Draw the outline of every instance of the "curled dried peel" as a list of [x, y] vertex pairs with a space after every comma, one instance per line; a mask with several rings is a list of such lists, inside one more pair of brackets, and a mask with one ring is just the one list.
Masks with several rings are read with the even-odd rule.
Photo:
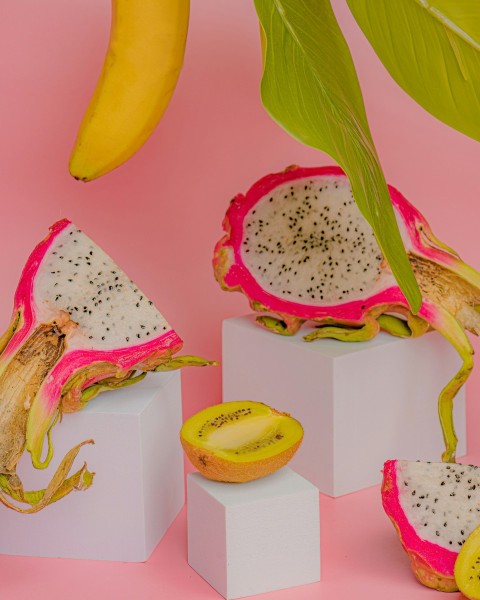
[[12, 323], [0, 340], [0, 503], [19, 512], [35, 513], [74, 490], [86, 489], [92, 484], [93, 476], [84, 466], [72, 476], [68, 474], [81, 447], [90, 440], [77, 445], [64, 457], [46, 490], [25, 491], [15, 469], [24, 450], [30, 451], [33, 467], [47, 468], [53, 455], [52, 429], [64, 413], [80, 410], [99, 393], [133, 384], [142, 379], [146, 371], [169, 370], [184, 366], [216, 364], [196, 357], [174, 355], [182, 347], [182, 341], [154, 306], [107, 254], [69, 221], [63, 220], [53, 225], [50, 233], [33, 251], [23, 271], [15, 296]]
[[308, 341], [324, 338], [333, 338], [345, 341], [364, 341], [374, 338], [381, 329], [399, 337], [416, 337], [433, 328], [440, 332], [455, 348], [462, 358], [462, 367], [440, 393], [438, 406], [445, 447], [442, 460], [454, 463], [457, 443], [453, 419], [453, 399], [473, 369], [473, 349], [465, 331], [480, 332], [480, 274], [462, 261], [455, 251], [436, 238], [424, 217], [394, 187], [388, 187], [404, 244], [420, 287], [423, 301], [418, 314], [413, 315], [403, 294], [398, 286], [370, 228], [356, 206], [345, 174], [337, 167], [306, 168], [292, 167], [283, 172], [266, 176], [253, 185], [246, 194], [236, 196], [230, 204], [223, 225], [226, 233], [216, 246], [213, 263], [215, 275], [222, 288], [228, 291], [240, 291], [248, 297], [253, 311], [268, 313], [257, 317], [257, 323], [275, 333], [289, 335], [295, 334], [306, 320], [318, 322], [317, 330], [303, 338]]

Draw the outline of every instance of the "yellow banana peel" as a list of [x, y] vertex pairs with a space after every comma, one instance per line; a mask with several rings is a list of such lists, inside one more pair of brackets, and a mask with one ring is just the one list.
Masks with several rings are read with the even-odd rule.
[[102, 71], [93, 96], [83, 118], [70, 160], [69, 168], [71, 176], [83, 181], [90, 181], [109, 172], [130, 158], [146, 141], [160, 120], [174, 91], [183, 62], [189, 19], [189, 0], [112, 0], [112, 20], [110, 41]]

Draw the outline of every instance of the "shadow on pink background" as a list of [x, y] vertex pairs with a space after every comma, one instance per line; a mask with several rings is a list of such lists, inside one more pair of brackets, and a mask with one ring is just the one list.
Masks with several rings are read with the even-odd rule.
[[[220, 359], [222, 319], [249, 311], [244, 296], [222, 292], [211, 274], [212, 248], [222, 233], [221, 222], [229, 200], [264, 174], [292, 164], [317, 165], [333, 162], [326, 156], [291, 139], [264, 113], [258, 92], [261, 68], [258, 28], [252, 2], [193, 1], [185, 66], [172, 102], [154, 135], [132, 160], [109, 175], [86, 185], [72, 179], [67, 172], [68, 157], [84, 110], [97, 79], [109, 33], [110, 2], [95, 0], [21, 0], [3, 3], [0, 25], [0, 72], [3, 78], [0, 99], [0, 167], [1, 171], [0, 270], [3, 293], [0, 297], [0, 327], [8, 324], [16, 282], [28, 253], [55, 220], [67, 216], [99, 242], [147, 293], [185, 341], [185, 352]], [[351, 47], [359, 74], [373, 133], [386, 177], [427, 216], [435, 233], [473, 265], [480, 266], [479, 218], [479, 184], [480, 145], [443, 125], [414, 104], [388, 76], [354, 22], [343, 0], [332, 2]], [[323, 499], [323, 583], [263, 596], [267, 598], [344, 598], [386, 593], [392, 598], [427, 598], [434, 594], [414, 583], [394, 534], [381, 511], [377, 489], [339, 500]], [[181, 515], [147, 565], [126, 565], [68, 561], [1, 558], [2, 598], [20, 600], [35, 594], [39, 599], [116, 598], [213, 598], [220, 597], [185, 564], [185, 514]], [[185, 417], [221, 399], [221, 370], [213, 368], [183, 372]], [[478, 426], [480, 400], [478, 371], [473, 374], [467, 388], [470, 421], [469, 454], [479, 457]], [[365, 553], [366, 537], [375, 550]]]

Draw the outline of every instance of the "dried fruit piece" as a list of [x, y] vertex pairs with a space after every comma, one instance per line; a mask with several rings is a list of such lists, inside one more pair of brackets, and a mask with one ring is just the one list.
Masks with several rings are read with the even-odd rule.
[[426, 586], [445, 591], [457, 591], [457, 586], [454, 576], [454, 567], [457, 556], [470, 534], [480, 523], [480, 469], [476, 466], [468, 465], [399, 460], [390, 460], [385, 463], [383, 473], [382, 500], [385, 511], [393, 523], [403, 546], [410, 559], [412, 569], [418, 580]]
[[[183, 366], [213, 364], [200, 358], [172, 356], [182, 347], [182, 341], [155, 307], [108, 255], [68, 220], [62, 220], [52, 225], [50, 233], [32, 252], [23, 271], [15, 296], [12, 323], [0, 341], [0, 502], [20, 512], [35, 512], [75, 489], [82, 489], [92, 484], [93, 475], [84, 467], [67, 480], [67, 474], [82, 443], [67, 454], [46, 490], [26, 493], [16, 472], [17, 463], [25, 449], [30, 452], [34, 468], [48, 467], [53, 454], [51, 429], [64, 413], [78, 411], [100, 392], [132, 384], [144, 377], [146, 371], [163, 371]], [[29, 509], [19, 507], [10, 499], [31, 505]], [[44, 454], [45, 437], [48, 446]]]
[[424, 217], [395, 188], [389, 187], [391, 198], [406, 250], [422, 293], [422, 304], [418, 315], [413, 315], [405, 298], [397, 284], [370, 227], [357, 208], [346, 175], [337, 167], [306, 168], [292, 167], [283, 172], [266, 176], [253, 185], [246, 195], [237, 195], [230, 204], [223, 225], [226, 233], [216, 246], [213, 264], [216, 278], [224, 290], [244, 292], [255, 311], [271, 313], [257, 317], [257, 323], [273, 332], [285, 335], [294, 334], [307, 319], [318, 323], [318, 329], [305, 337], [306, 342], [328, 337], [348, 341], [370, 340], [382, 329], [401, 337], [420, 336], [432, 327], [441, 333], [458, 351], [463, 361], [462, 367], [442, 391], [439, 398], [439, 412], [446, 449], [442, 459], [454, 462], [457, 442], [453, 421], [453, 399], [473, 368], [473, 350], [465, 331], [480, 332], [480, 274], [461, 260], [457, 253], [436, 238]]
[[472, 600], [480, 600], [480, 525], [470, 534], [461, 548], [454, 567], [454, 572], [455, 580], [459, 589], [463, 595]]
[[243, 482], [259, 478], [271, 473], [285, 465], [292, 457], [298, 448], [303, 438], [303, 429], [300, 423], [294, 419], [287, 413], [280, 412], [262, 403], [250, 401], [236, 401], [215, 405], [201, 411], [188, 419], [184, 424], [180, 433], [181, 443], [192, 464], [207, 478], [219, 481], [234, 482]]

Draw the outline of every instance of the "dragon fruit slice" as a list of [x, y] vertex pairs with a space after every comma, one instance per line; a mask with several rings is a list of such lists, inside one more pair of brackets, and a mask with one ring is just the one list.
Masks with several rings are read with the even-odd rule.
[[458, 589], [454, 577], [454, 565], [459, 552], [469, 535], [480, 523], [480, 470], [477, 466], [457, 464], [434, 463], [399, 460], [390, 460], [385, 463], [383, 472], [382, 499], [385, 511], [391, 520], [410, 559], [412, 569], [418, 580], [426, 586], [445, 591], [454, 591]]
[[453, 399], [473, 368], [473, 348], [464, 330], [477, 334], [480, 330], [480, 316], [476, 309], [480, 303], [480, 274], [461, 260], [457, 253], [436, 238], [424, 217], [393, 186], [389, 188], [394, 209], [405, 247], [422, 293], [423, 302], [419, 314], [413, 315], [405, 298], [395, 280], [370, 227], [356, 206], [347, 178], [341, 169], [334, 167], [309, 168], [291, 167], [283, 172], [269, 175], [256, 182], [245, 195], [239, 194], [232, 200], [223, 223], [226, 233], [216, 246], [213, 263], [215, 275], [223, 290], [243, 292], [249, 299], [252, 310], [277, 314], [257, 316], [257, 322], [275, 333], [290, 335], [296, 333], [304, 322], [309, 320], [318, 322], [318, 329], [303, 338], [307, 341], [328, 337], [349, 341], [361, 341], [373, 338], [382, 329], [401, 337], [420, 336], [432, 327], [441, 333], [458, 351], [463, 361], [462, 367], [442, 391], [439, 398], [439, 413], [446, 449], [442, 457], [443, 461], [454, 462], [457, 442], [453, 421]]
[[[151, 302], [113, 261], [109, 256], [68, 220], [61, 220], [52, 226], [49, 234], [33, 251], [24, 268], [15, 296], [12, 323], [0, 340], [0, 502], [20, 512], [35, 512], [75, 489], [82, 489], [92, 484], [93, 475], [84, 467], [71, 477], [67, 475], [80, 448], [86, 441], [72, 449], [66, 456], [46, 489], [32, 492], [24, 491], [15, 466], [25, 449], [30, 452], [34, 468], [48, 467], [53, 454], [51, 429], [64, 413], [79, 410], [90, 400], [102, 391], [132, 384], [142, 378], [146, 371], [163, 371], [187, 365], [214, 364], [193, 356], [173, 356], [182, 347], [182, 341]], [[19, 507], [13, 500], [31, 505], [27, 508]]]

